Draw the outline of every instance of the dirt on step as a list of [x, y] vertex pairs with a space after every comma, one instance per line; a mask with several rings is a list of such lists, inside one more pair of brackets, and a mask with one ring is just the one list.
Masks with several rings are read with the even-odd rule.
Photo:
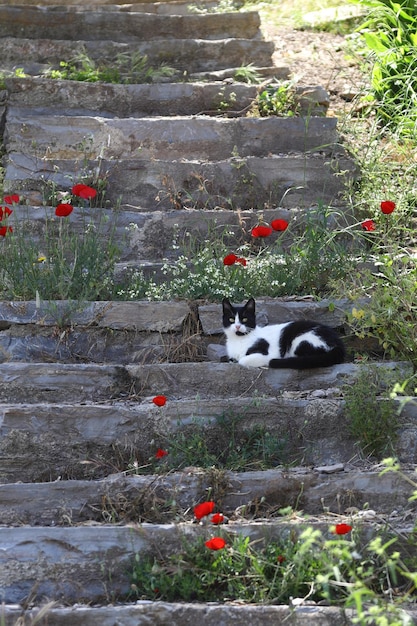
[[345, 36], [328, 32], [319, 32], [308, 30], [297, 30], [286, 28], [280, 28], [263, 20], [262, 27], [265, 38], [274, 41], [275, 49], [273, 59], [276, 64], [286, 64], [290, 69], [292, 79], [303, 85], [320, 85], [326, 89], [330, 96], [329, 116], [341, 116], [349, 111], [352, 107], [352, 101], [357, 94], [361, 93], [369, 82], [369, 77], [361, 71], [360, 64], [361, 60], [353, 45], [349, 41], [349, 35]]

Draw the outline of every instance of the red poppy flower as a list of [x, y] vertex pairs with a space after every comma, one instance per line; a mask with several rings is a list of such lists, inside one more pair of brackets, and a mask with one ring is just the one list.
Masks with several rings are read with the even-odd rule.
[[236, 263], [238, 259], [238, 257], [233, 253], [229, 254], [223, 259], [223, 264], [226, 266], [230, 266]]
[[219, 513], [214, 513], [216, 514], [213, 514], [210, 521], [214, 524], [219, 524], [223, 523], [225, 519], [223, 514]]
[[373, 220], [369, 219], [362, 222], [362, 228], [367, 231], [375, 231], [376, 227], [375, 223]]
[[214, 510], [215, 504], [213, 501], [206, 501], [204, 502], [199, 504], [194, 507], [194, 513], [195, 517], [199, 520], [206, 516], [211, 514]]
[[223, 538], [219, 537], [213, 537], [213, 538], [205, 542], [205, 546], [210, 549], [213, 550], [218, 550], [222, 549], [226, 546], [226, 542]]
[[262, 225], [258, 225], [252, 229], [251, 233], [254, 238], [261, 238], [268, 237], [272, 232], [272, 228], [269, 226]]
[[64, 203], [57, 205], [57, 206], [55, 210], [55, 215], [59, 217], [66, 217], [70, 215], [73, 210], [73, 206], [69, 204], [65, 203]]
[[9, 216], [10, 216], [13, 211], [8, 207], [0, 207], [0, 221], [1, 221]]
[[271, 222], [271, 227], [276, 231], [284, 231], [286, 230], [288, 226], [288, 222], [286, 220], [282, 219], [276, 219]]
[[386, 214], [390, 214], [395, 210], [396, 206], [395, 202], [391, 201], [382, 201], [380, 205], [380, 206], [382, 213]]
[[243, 265], [241, 266], [246, 266], [247, 264], [247, 260], [245, 258], [241, 257], [240, 257], [236, 259], [236, 263]]
[[166, 396], [162, 395], [158, 395], [154, 397], [152, 401], [156, 406], [161, 407], [165, 405], [167, 401], [167, 400]]
[[13, 195], [8, 195], [4, 197], [4, 202], [8, 204], [11, 204], [18, 203], [20, 198], [19, 199], [19, 195], [15, 194], [11, 194]]
[[168, 455], [168, 452], [165, 450], [160, 448], [156, 451], [155, 456], [155, 458], [158, 459], [160, 459]]
[[278, 563], [282, 563], [286, 560], [285, 556], [281, 555], [278, 555], [277, 557], [277, 561]]
[[95, 189], [84, 184], [80, 183], [73, 186], [71, 191], [73, 195], [77, 196], [83, 199], [91, 199], [97, 196], [97, 192]]
[[343, 535], [348, 533], [352, 530], [352, 526], [349, 525], [345, 523], [336, 524], [336, 525], [334, 529], [334, 533], [338, 535]]
[[5, 237], [8, 231], [9, 233], [13, 232], [13, 228], [10, 226], [1, 226], [0, 229], [0, 235], [1, 237]]

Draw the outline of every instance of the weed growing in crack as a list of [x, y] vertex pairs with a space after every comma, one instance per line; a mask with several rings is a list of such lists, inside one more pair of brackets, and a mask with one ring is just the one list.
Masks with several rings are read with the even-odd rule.
[[390, 373], [385, 370], [383, 372], [369, 363], [361, 367], [354, 383], [343, 388], [343, 392], [348, 431], [358, 443], [363, 454], [381, 459], [388, 454], [392, 453], [398, 434], [399, 418], [397, 405], [391, 397], [390, 392], [398, 378], [398, 374], [394, 371]]

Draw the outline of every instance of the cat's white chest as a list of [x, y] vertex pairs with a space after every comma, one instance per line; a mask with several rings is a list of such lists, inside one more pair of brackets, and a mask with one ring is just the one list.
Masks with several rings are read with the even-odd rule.
[[227, 353], [229, 358], [237, 361], [245, 355], [250, 347], [256, 340], [255, 331], [243, 336], [238, 336], [234, 333], [227, 334]]

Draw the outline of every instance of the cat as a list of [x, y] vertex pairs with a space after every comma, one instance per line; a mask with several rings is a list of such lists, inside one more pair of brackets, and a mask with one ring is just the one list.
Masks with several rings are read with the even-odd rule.
[[233, 306], [226, 297], [223, 301], [223, 329], [226, 336], [226, 342], [227, 360], [238, 362], [241, 366], [252, 367], [259, 367], [305, 369], [330, 366], [343, 362], [345, 357], [344, 345], [340, 336], [334, 329], [319, 323], [307, 320], [293, 321], [261, 327], [256, 325], [255, 300], [251, 297], [244, 305]]

